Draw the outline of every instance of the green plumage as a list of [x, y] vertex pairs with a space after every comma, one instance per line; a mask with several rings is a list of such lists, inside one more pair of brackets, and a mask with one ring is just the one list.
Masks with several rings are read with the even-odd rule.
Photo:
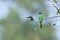
[[36, 23], [33, 18], [32, 16], [30, 16], [26, 18], [29, 18], [29, 22], [31, 25], [35, 33], [36, 31]]
[[41, 15], [38, 16], [39, 21], [43, 20], [43, 16]]
[[43, 18], [42, 13], [39, 13], [38, 18], [40, 25], [41, 29], [42, 27], [42, 22]]
[[36, 24], [34, 20], [30, 20], [29, 22], [33, 27], [34, 32], [36, 32]]

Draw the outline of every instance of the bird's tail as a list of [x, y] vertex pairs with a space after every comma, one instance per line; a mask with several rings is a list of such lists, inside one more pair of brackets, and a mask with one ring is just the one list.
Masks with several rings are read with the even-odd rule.
[[42, 28], [42, 21], [40, 21], [40, 28]]
[[34, 32], [36, 32], [36, 27], [34, 27]]

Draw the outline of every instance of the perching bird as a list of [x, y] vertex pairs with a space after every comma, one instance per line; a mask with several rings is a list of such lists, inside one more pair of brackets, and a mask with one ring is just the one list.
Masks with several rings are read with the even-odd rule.
[[43, 16], [41, 12], [39, 12], [38, 15], [38, 19], [40, 23], [40, 27], [42, 28], [42, 26]]
[[29, 23], [33, 26], [34, 32], [36, 32], [36, 23], [33, 18], [34, 17], [31, 16], [27, 17], [29, 19]]

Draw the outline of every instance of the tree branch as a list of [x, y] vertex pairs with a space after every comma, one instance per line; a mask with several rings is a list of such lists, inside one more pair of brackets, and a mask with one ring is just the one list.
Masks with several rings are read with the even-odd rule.
[[44, 20], [46, 20], [54, 18], [60, 17], [60, 16], [55, 16], [51, 17], [43, 19]]

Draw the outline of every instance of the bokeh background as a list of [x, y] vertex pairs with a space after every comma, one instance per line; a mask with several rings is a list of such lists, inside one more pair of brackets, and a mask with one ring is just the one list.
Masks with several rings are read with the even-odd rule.
[[[60, 29], [59, 24], [60, 26], [60, 22], [59, 18], [54, 18], [46, 20], [43, 20], [43, 26], [42, 30], [39, 26], [39, 22], [37, 18], [38, 15], [36, 15], [40, 12], [44, 13], [43, 14], [44, 19], [50, 17], [56, 16], [57, 11], [56, 8], [54, 8], [52, 4], [55, 4], [59, 9], [60, 5], [60, 0], [53, 0], [47, 1], [49, 0], [0, 0], [0, 40], [60, 40]], [[31, 16], [29, 15], [33, 16], [36, 22], [37, 27], [37, 31], [35, 32], [34, 32], [32, 27], [31, 26], [28, 22], [28, 21], [26, 17]], [[53, 25], [55, 22], [56, 25], [55, 26]], [[51, 1], [52, 1], [53, 2], [49, 2]], [[57, 23], [56, 21], [57, 19]]]

